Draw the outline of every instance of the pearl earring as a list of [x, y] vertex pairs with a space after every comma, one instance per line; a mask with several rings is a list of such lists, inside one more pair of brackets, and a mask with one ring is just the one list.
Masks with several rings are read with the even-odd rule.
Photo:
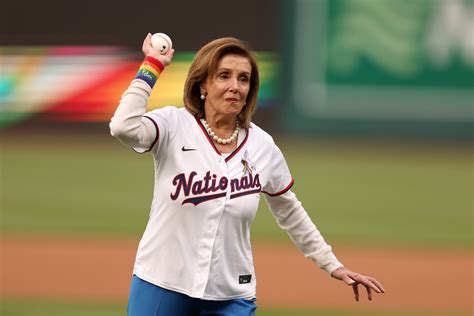
[[200, 98], [201, 100], [205, 100], [206, 99], [206, 95], [202, 94], [201, 94]]

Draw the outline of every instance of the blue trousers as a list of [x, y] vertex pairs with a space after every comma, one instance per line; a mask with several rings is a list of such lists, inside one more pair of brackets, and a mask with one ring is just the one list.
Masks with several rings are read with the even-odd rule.
[[132, 281], [128, 307], [128, 316], [219, 316], [255, 316], [256, 305], [254, 300], [237, 299], [222, 301], [212, 301], [193, 298], [183, 294], [165, 289], [143, 280], [134, 275]]

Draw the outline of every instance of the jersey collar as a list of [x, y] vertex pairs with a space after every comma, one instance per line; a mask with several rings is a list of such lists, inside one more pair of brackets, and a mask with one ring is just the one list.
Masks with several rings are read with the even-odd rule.
[[[212, 140], [208, 134], [201, 121], [197, 116], [194, 116], [197, 123], [206, 138], [216, 153], [220, 156], [222, 156], [221, 152], [219, 151]], [[235, 156], [245, 144], [246, 143], [249, 136], [250, 131], [247, 127], [246, 131], [246, 135], [244, 139], [240, 145], [231, 153], [227, 157], [225, 160], [227, 162]]]

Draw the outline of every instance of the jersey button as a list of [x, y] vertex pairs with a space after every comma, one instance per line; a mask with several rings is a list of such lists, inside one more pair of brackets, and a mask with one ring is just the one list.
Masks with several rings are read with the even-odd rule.
[[221, 206], [222, 203], [219, 201], [217, 201], [217, 205], [220, 206]]

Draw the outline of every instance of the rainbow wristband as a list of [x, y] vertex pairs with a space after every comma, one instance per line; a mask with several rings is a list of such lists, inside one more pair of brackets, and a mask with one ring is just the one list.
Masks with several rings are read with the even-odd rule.
[[159, 60], [150, 56], [146, 56], [139, 69], [136, 75], [135, 79], [140, 79], [144, 81], [152, 88], [153, 88], [159, 76], [163, 70], [164, 66]]

